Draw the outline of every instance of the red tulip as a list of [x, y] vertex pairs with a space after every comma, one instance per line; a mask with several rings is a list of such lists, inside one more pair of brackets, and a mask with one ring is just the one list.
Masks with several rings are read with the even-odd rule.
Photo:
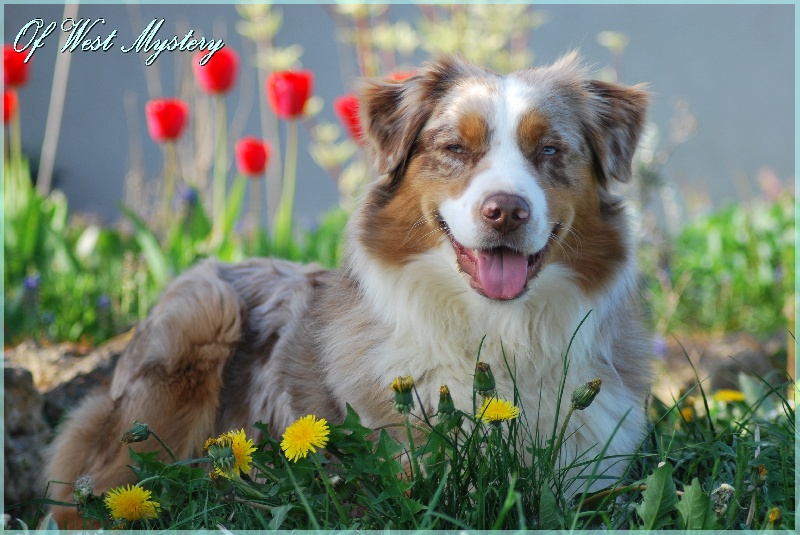
[[389, 74], [388, 78], [392, 80], [400, 82], [405, 80], [415, 75], [417, 73], [414, 71], [402, 71], [398, 72], [394, 72]]
[[236, 51], [226, 46], [214, 53], [210, 58], [205, 65], [200, 65], [200, 60], [204, 52], [198, 52], [193, 63], [193, 70], [198, 83], [203, 90], [209, 93], [224, 93], [231, 89], [235, 82], [238, 73], [239, 61], [238, 55]]
[[28, 63], [25, 63], [26, 52], [17, 52], [11, 44], [6, 44], [4, 47], [4, 82], [6, 87], [22, 86], [28, 81]]
[[176, 139], [180, 137], [188, 120], [189, 114], [189, 105], [180, 99], [172, 98], [174, 99], [156, 99], [147, 102], [145, 108], [148, 130], [151, 136], [155, 141], [160, 142]]
[[253, 137], [246, 137], [237, 142], [235, 149], [237, 168], [241, 174], [252, 178], [257, 177], [264, 173], [271, 154], [271, 146], [266, 142]]
[[348, 94], [335, 99], [333, 103], [334, 110], [338, 118], [345, 128], [352, 139], [361, 145], [363, 142], [363, 132], [359, 114], [359, 99], [353, 94]]
[[18, 104], [16, 92], [12, 89], [8, 89], [4, 91], [4, 124], [8, 124], [9, 120], [16, 114]]
[[290, 71], [272, 72], [266, 81], [266, 90], [269, 102], [277, 116], [282, 119], [294, 119], [301, 115], [307, 101], [311, 95], [313, 83], [313, 74], [310, 70]]

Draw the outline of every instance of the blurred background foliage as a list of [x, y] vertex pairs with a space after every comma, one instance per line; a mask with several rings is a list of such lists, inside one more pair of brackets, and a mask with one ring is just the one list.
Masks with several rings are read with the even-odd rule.
[[[329, 104], [314, 96], [307, 104], [300, 122], [309, 139], [307, 151], [338, 186], [341, 203], [309, 229], [294, 228], [290, 244], [277, 248], [269, 234], [283, 183], [281, 176], [287, 162], [282, 149], [281, 124], [269, 108], [262, 90], [258, 96], [261, 134], [274, 148], [265, 186], [257, 190], [251, 181], [246, 191], [263, 195], [268, 209], [263, 220], [239, 198], [230, 209], [236, 216], [235, 227], [220, 240], [211, 240], [210, 174], [215, 127], [213, 102], [192, 83], [188, 62], [179, 85], [179, 95], [192, 104], [194, 128], [179, 146], [181, 176], [187, 177], [175, 198], [163, 203], [163, 176], [144, 177], [133, 146], [121, 223], [114, 226], [99, 225], [90, 217], [70, 213], [65, 197], [57, 191], [37, 191], [32, 184], [25, 157], [16, 162], [6, 151], [4, 181], [4, 331], [6, 347], [31, 337], [42, 343], [73, 341], [96, 345], [141, 320], [169, 280], [199, 260], [212, 255], [228, 262], [256, 255], [274, 255], [334, 267], [339, 262], [339, 246], [348, 213], [371, 178], [371, 167], [358, 143], [347, 136], [339, 125], [318, 120], [318, 112]], [[686, 101], [676, 101], [671, 126], [651, 125], [636, 158], [636, 179], [627, 192], [638, 211], [635, 225], [641, 248], [642, 288], [652, 325], [658, 334], [699, 331], [721, 333], [744, 330], [762, 338], [794, 329], [794, 192], [773, 181], [763, 187], [760, 198], [688, 217], [687, 200], [662, 168], [680, 145], [691, 142], [699, 124]], [[391, 20], [384, 5], [325, 5], [335, 22], [340, 45], [352, 50], [358, 76], [400, 75], [410, 72], [419, 53], [456, 53], [503, 73], [536, 63], [529, 36], [548, 20], [542, 12], [526, 5], [421, 5], [417, 22]], [[298, 44], [279, 47], [275, 43], [283, 22], [281, 10], [273, 5], [240, 5], [237, 31], [253, 44], [254, 54], [242, 61], [242, 76], [257, 76], [261, 88], [270, 72], [302, 66], [303, 48]], [[598, 42], [609, 50], [609, 66], [598, 74], [608, 80], [619, 80], [626, 47], [636, 46], [625, 34], [605, 31], [597, 35]], [[155, 206], [170, 206], [170, 218], [155, 218]], [[230, 163], [226, 173], [232, 191], [234, 185]]]

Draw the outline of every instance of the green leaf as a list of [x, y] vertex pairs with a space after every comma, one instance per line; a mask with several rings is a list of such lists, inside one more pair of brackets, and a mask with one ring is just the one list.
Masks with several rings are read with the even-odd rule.
[[157, 285], [162, 288], [166, 285], [169, 279], [169, 271], [167, 259], [160, 247], [156, 237], [147, 227], [143, 221], [131, 210], [124, 206], [120, 206], [120, 210], [133, 222], [136, 230], [135, 235], [136, 240], [142, 250], [150, 272]]
[[269, 523], [269, 528], [272, 530], [278, 530], [287, 516], [289, 512], [293, 507], [292, 503], [272, 508], [272, 514], [273, 518]]
[[558, 505], [556, 496], [548, 485], [542, 486], [542, 493], [540, 501], [539, 522], [539, 529], [548, 530], [562, 528], [564, 521], [564, 515]]
[[233, 230], [234, 226], [240, 215], [242, 207], [242, 203], [247, 185], [247, 179], [243, 177], [237, 177], [228, 193], [225, 209], [225, 217], [223, 223], [223, 232], [226, 236]]
[[685, 487], [683, 496], [677, 506], [681, 521], [681, 529], [692, 530], [699, 530], [720, 529], [715, 513], [712, 506], [710, 497], [703, 492], [698, 479], [694, 478], [690, 486]]
[[672, 466], [665, 462], [658, 467], [650, 476], [645, 479], [646, 490], [642, 493], [643, 497], [642, 503], [633, 505], [643, 523], [639, 527], [648, 530], [662, 529], [668, 527], [672, 527], [673, 522], [672, 514], [676, 509], [677, 498], [675, 485], [672, 479]]

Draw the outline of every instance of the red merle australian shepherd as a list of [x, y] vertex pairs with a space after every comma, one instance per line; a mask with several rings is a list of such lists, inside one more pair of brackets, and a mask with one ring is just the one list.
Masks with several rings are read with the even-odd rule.
[[[437, 405], [440, 385], [448, 384], [457, 408], [470, 410], [476, 357], [482, 340], [481, 359], [492, 366], [500, 395], [511, 398], [515, 386], [507, 369], [513, 369], [521, 407], [532, 427], [549, 434], [557, 411], [563, 416], [573, 389], [599, 376], [603, 390], [589, 409], [573, 414], [561, 462], [566, 463], [585, 451], [597, 453], [608, 443], [607, 455], [631, 454], [642, 439], [645, 427], [644, 404], [650, 385], [649, 340], [638, 319], [635, 257], [624, 202], [612, 192], [615, 183], [631, 179], [631, 160], [645, 122], [647, 95], [641, 87], [625, 87], [589, 79], [572, 54], [552, 65], [501, 76], [450, 57], [432, 62], [402, 82], [371, 80], [362, 87], [361, 110], [364, 131], [379, 175], [348, 223], [343, 266], [333, 271], [271, 259], [254, 259], [230, 266], [209, 259], [176, 279], [143, 323], [121, 357], [109, 385], [85, 398], [65, 423], [54, 445], [47, 478], [67, 482], [89, 474], [98, 492], [133, 480], [127, 447], [119, 439], [134, 420], [147, 422], [182, 459], [198, 456], [207, 437], [242, 427], [255, 437], [254, 421], [268, 422], [278, 437], [293, 420], [309, 414], [339, 422], [349, 402], [367, 426], [382, 426], [400, 418], [391, 407], [389, 385], [396, 376], [413, 375], [420, 399], [430, 414]], [[562, 406], [557, 407], [564, 357], [573, 334], [586, 316], [571, 345]], [[56, 521], [77, 525], [74, 509], [56, 508]], [[71, 488], [57, 484], [54, 499], [69, 500]], [[608, 462], [601, 469], [618, 476], [624, 468]], [[146, 441], [139, 449], [160, 449]]]

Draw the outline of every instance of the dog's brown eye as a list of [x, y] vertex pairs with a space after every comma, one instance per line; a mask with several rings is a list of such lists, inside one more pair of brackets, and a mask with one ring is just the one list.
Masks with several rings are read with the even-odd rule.
[[456, 154], [463, 154], [467, 151], [465, 149], [462, 145], [456, 144], [452, 144], [447, 147], [447, 150]]
[[557, 149], [555, 147], [551, 146], [546, 146], [542, 149], [541, 154], [545, 156], [551, 156], [556, 154], [557, 153]]

